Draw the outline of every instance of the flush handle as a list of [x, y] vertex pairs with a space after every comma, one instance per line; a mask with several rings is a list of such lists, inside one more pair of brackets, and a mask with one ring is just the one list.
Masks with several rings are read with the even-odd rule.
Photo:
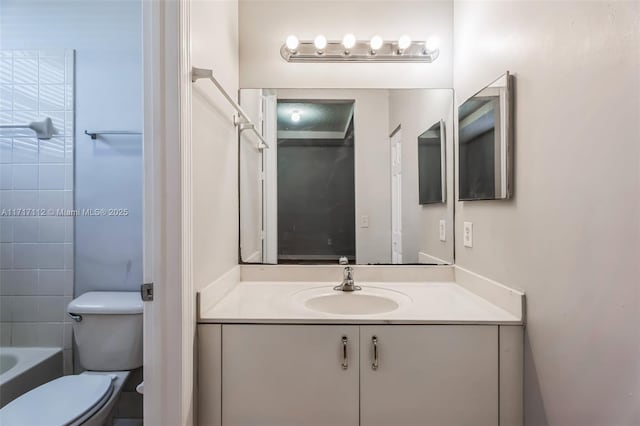
[[373, 370], [377, 370], [379, 366], [378, 357], [378, 341], [376, 336], [372, 336], [373, 357], [373, 361], [371, 367]]
[[68, 312], [69, 317], [73, 320], [77, 322], [81, 322], [82, 320], [82, 316], [77, 314], [69, 313]]
[[348, 367], [348, 353], [347, 348], [348, 344], [348, 340], [347, 336], [342, 336], [342, 353], [343, 357], [342, 364], [342, 369], [347, 369]]

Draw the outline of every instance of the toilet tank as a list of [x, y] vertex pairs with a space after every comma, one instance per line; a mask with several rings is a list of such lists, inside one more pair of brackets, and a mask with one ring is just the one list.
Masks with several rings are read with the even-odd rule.
[[88, 292], [71, 301], [68, 306], [67, 311], [73, 320], [73, 329], [79, 357], [80, 363], [85, 370], [100, 371], [131, 370], [142, 366], [143, 360], [143, 304], [139, 292]]

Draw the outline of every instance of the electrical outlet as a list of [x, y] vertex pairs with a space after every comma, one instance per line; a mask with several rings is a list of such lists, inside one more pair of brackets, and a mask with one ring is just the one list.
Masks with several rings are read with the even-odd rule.
[[361, 215], [360, 220], [360, 227], [363, 228], [368, 228], [369, 226], [369, 216], [367, 215]]
[[440, 220], [439, 223], [439, 238], [442, 242], [446, 241], [446, 221], [444, 220]]
[[472, 222], [464, 222], [463, 233], [463, 245], [466, 247], [473, 247], [473, 226]]

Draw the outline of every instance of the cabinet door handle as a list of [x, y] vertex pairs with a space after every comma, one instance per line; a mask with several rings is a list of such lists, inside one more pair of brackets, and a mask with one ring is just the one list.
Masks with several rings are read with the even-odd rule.
[[342, 353], [343, 357], [342, 364], [342, 369], [347, 369], [348, 367], [348, 354], [347, 350], [348, 340], [347, 336], [342, 336]]
[[371, 367], [373, 370], [377, 370], [379, 366], [378, 357], [378, 341], [376, 336], [372, 336], [373, 357], [373, 361]]

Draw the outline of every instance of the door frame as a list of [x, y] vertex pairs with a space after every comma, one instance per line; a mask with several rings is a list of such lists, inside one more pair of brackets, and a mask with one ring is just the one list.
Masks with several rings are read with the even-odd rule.
[[143, 86], [144, 132], [143, 141], [144, 211], [143, 218], [144, 240], [144, 282], [154, 282], [154, 301], [144, 303], [144, 421], [148, 424], [173, 426], [194, 424], [194, 378], [195, 300], [193, 289], [191, 259], [191, 132], [191, 80], [189, 31], [189, 14], [190, 0], [142, 1], [143, 33]]
[[[391, 222], [391, 264], [402, 264], [403, 243], [402, 238], [402, 129], [400, 123], [389, 136], [390, 148], [390, 178]], [[394, 174], [394, 168], [399, 168], [398, 181], [396, 185]], [[400, 229], [396, 238], [396, 227]], [[397, 237], [397, 244], [394, 243]]]

